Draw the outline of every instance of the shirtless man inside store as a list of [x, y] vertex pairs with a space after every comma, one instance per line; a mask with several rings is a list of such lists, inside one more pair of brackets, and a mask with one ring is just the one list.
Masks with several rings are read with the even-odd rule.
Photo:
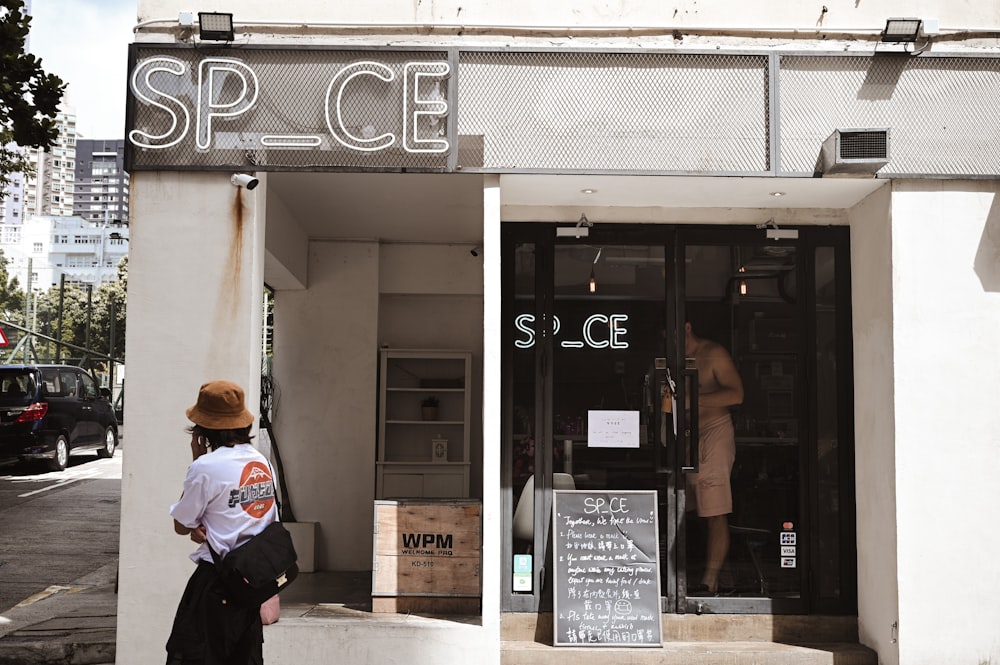
[[[729, 535], [728, 516], [732, 511], [732, 493], [730, 477], [735, 458], [735, 436], [729, 408], [741, 404], [744, 396], [742, 381], [729, 353], [719, 343], [696, 336], [689, 321], [685, 326], [685, 356], [694, 359], [698, 373], [699, 473], [687, 475], [687, 509], [705, 520], [707, 530], [706, 565], [701, 584], [693, 589], [692, 593], [705, 592], [713, 594], [718, 591], [718, 576], [729, 550]], [[670, 393], [664, 396], [663, 411], [668, 412], [672, 410]]]

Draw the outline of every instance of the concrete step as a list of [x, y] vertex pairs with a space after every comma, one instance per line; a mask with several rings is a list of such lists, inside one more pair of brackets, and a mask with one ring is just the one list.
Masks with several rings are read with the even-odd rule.
[[534, 642], [505, 642], [501, 646], [501, 665], [606, 665], [610, 663], [617, 665], [862, 665], [878, 665], [877, 653], [857, 643], [813, 644], [800, 645], [758, 641], [736, 642], [664, 642], [661, 647], [624, 648], [604, 647], [554, 647]]
[[[858, 643], [857, 617], [853, 616], [835, 616], [817, 615], [813, 616], [791, 615], [661, 614], [662, 637], [665, 642], [771, 642], [791, 644]], [[552, 645], [553, 626], [551, 613], [506, 613], [501, 616], [501, 632], [503, 640], [514, 642], [534, 642]]]
[[552, 614], [502, 614], [502, 665], [605, 665], [610, 662], [619, 665], [709, 665], [879, 665], [876, 652], [858, 643], [857, 618], [852, 616], [742, 615], [661, 615], [663, 643], [658, 647], [552, 647]]

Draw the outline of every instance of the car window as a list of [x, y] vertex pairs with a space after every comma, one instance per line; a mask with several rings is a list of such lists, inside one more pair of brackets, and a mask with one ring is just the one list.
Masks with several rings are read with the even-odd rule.
[[42, 382], [42, 386], [45, 396], [49, 396], [56, 397], [60, 396], [61, 386], [59, 379], [59, 375], [54, 369], [42, 369], [41, 372]]
[[60, 386], [59, 395], [67, 397], [74, 397], [78, 395], [77, 381], [75, 372], [69, 371], [61, 371], [58, 373]]
[[29, 395], [34, 395], [35, 389], [35, 382], [34, 373], [29, 370], [20, 370], [16, 371], [3, 371], [0, 375], [0, 401], [7, 403], [16, 402], [23, 402], [24, 398]]
[[81, 381], [81, 397], [88, 399], [95, 399], [98, 395], [98, 390], [97, 385], [91, 376], [85, 373], [81, 373], [79, 377]]

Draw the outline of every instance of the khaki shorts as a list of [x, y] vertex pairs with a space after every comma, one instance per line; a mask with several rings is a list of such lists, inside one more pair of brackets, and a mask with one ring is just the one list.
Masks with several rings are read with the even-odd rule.
[[735, 458], [735, 436], [731, 417], [727, 415], [700, 426], [699, 439], [699, 472], [686, 474], [687, 496], [687, 511], [697, 511], [698, 517], [709, 517], [730, 514], [732, 510], [732, 494], [730, 478]]

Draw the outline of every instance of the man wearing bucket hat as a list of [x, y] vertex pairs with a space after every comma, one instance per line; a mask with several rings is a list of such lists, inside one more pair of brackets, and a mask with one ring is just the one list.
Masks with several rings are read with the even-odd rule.
[[185, 411], [193, 425], [190, 429], [193, 461], [187, 472], [182, 497], [170, 509], [176, 533], [188, 536], [200, 546], [190, 556], [197, 566], [183, 593], [166, 647], [168, 654], [167, 665], [262, 665], [262, 630], [259, 607], [239, 607], [227, 600], [222, 590], [209, 546], [221, 557], [249, 540], [277, 518], [273, 473], [267, 461], [251, 444], [250, 430], [255, 417], [245, 408], [243, 391], [237, 384], [227, 381], [213, 381], [201, 385], [196, 404]]

